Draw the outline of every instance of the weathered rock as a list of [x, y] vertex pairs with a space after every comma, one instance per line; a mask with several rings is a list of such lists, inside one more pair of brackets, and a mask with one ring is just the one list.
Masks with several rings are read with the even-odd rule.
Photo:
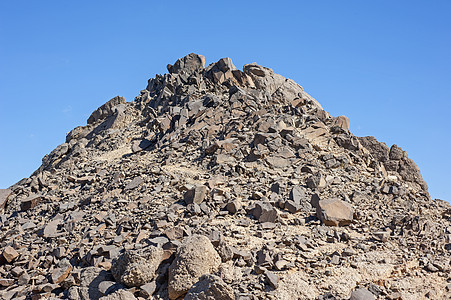
[[325, 188], [327, 183], [326, 184], [325, 178], [322, 174], [318, 172], [307, 179], [306, 182], [307, 186], [312, 189], [321, 189]]
[[137, 299], [131, 292], [124, 290], [118, 290], [113, 293], [103, 297], [99, 298], [99, 300], [133, 300]]
[[352, 292], [350, 299], [351, 300], [374, 300], [376, 299], [374, 295], [366, 289], [361, 288]]
[[208, 300], [212, 299], [223, 300], [234, 300], [235, 298], [233, 289], [223, 282], [223, 281], [220, 277], [213, 275], [205, 275], [200, 278], [200, 280], [191, 287], [188, 292], [184, 298], [186, 300]]
[[42, 198], [40, 195], [32, 195], [21, 202], [21, 210], [24, 211], [31, 209], [35, 207], [41, 202]]
[[110, 273], [103, 270], [99, 268], [93, 267], [87, 267], [82, 269], [80, 276], [80, 281], [79, 286], [73, 286], [69, 288], [68, 293], [68, 299], [75, 300], [89, 300], [93, 299], [96, 300], [102, 297], [103, 295], [99, 289], [99, 284], [104, 281], [109, 281], [113, 279]]
[[0, 210], [4, 209], [7, 202], [8, 198], [12, 193], [13, 192], [9, 189], [0, 189]]
[[19, 255], [19, 254], [15, 249], [10, 246], [7, 246], [3, 249], [2, 254], [3, 258], [9, 263], [13, 262]]
[[184, 200], [186, 204], [190, 204], [194, 203], [199, 204], [205, 199], [207, 192], [207, 187], [203, 185], [201, 185], [187, 191], [184, 195]]
[[349, 131], [349, 119], [345, 116], [339, 116], [335, 118], [332, 123], [332, 126], [336, 126], [342, 128], [345, 132]]
[[359, 137], [360, 142], [366, 149], [370, 151], [374, 158], [378, 160], [378, 161], [385, 162], [389, 160], [389, 149], [387, 145], [385, 143], [379, 142], [372, 136], [368, 136], [366, 137]]
[[325, 225], [332, 226], [341, 226], [348, 225], [352, 222], [353, 218], [353, 210], [351, 204], [338, 199], [326, 199], [324, 200], [320, 200], [316, 208], [317, 216]]
[[65, 280], [73, 269], [72, 265], [66, 260], [61, 263], [60, 261], [59, 267], [53, 270], [51, 274], [51, 279], [52, 283], [57, 284], [58, 284]]
[[116, 96], [101, 106], [91, 114], [87, 121], [88, 124], [92, 124], [95, 123], [100, 120], [106, 119], [106, 118], [114, 113], [114, 107], [120, 104], [122, 104], [126, 103], [126, 101], [123, 97], [119, 96]]
[[113, 261], [111, 271], [115, 279], [129, 287], [140, 286], [153, 280], [155, 276], [155, 273], [163, 259], [163, 250], [162, 248], [150, 246], [141, 251], [137, 250], [128, 250], [122, 255]]
[[255, 203], [255, 207], [252, 211], [252, 215], [260, 222], [262, 223], [267, 222], [272, 222], [272, 223], [276, 222], [277, 218], [277, 213], [276, 209], [268, 202], [260, 201]]
[[180, 59], [178, 59], [174, 65], [168, 65], [167, 68], [170, 73], [178, 73], [182, 72], [182, 71], [187, 73], [190, 74], [195, 71], [199, 71], [205, 68], [205, 57], [201, 55], [191, 53], [186, 56]]
[[276, 289], [278, 288], [279, 278], [277, 275], [272, 272], [268, 271], [267, 271], [263, 274], [265, 274], [266, 280], [269, 285], [273, 288]]
[[169, 269], [169, 275], [168, 290], [170, 299], [175, 299], [186, 294], [193, 284], [197, 282], [202, 275], [210, 274], [216, 271], [221, 263], [221, 259], [208, 238], [201, 235], [194, 235], [185, 239], [177, 251], [175, 259]]

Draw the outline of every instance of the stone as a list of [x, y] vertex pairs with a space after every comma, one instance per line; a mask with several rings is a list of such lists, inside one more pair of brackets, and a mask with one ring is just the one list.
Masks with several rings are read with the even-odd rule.
[[200, 278], [200, 280], [191, 287], [188, 292], [184, 298], [184, 300], [208, 300], [212, 299], [219, 300], [235, 300], [235, 295], [233, 289], [225, 283], [220, 277], [213, 275], [205, 275]]
[[348, 225], [352, 222], [353, 218], [353, 210], [351, 204], [338, 199], [326, 199], [319, 201], [316, 207], [316, 212], [317, 216], [325, 225], [332, 226], [343, 226]]
[[302, 210], [303, 206], [302, 208], [301, 204], [294, 202], [296, 201], [289, 200], [285, 202], [284, 207], [287, 210], [292, 213], [296, 213]]
[[326, 182], [325, 177], [319, 172], [307, 178], [306, 183], [309, 188], [314, 189], [321, 189], [325, 188], [327, 183]]
[[69, 275], [73, 268], [71, 264], [68, 261], [64, 266], [54, 269], [51, 274], [51, 279], [52, 283], [57, 284], [58, 284], [65, 280]]
[[3, 249], [2, 254], [3, 258], [9, 263], [13, 262], [19, 255], [19, 254], [15, 249], [10, 246], [7, 246]]
[[332, 126], [336, 126], [342, 128], [345, 132], [349, 131], [349, 119], [345, 116], [339, 116], [335, 118], [332, 123]]
[[194, 283], [198, 281], [202, 275], [211, 274], [218, 270], [221, 261], [220, 257], [207, 237], [200, 235], [192, 235], [192, 236], [185, 238], [182, 244], [178, 249], [174, 260], [169, 268], [168, 290], [170, 299], [176, 299], [187, 293]]
[[242, 205], [240, 200], [234, 200], [226, 204], [226, 210], [230, 212], [231, 214], [235, 214], [236, 213], [240, 210]]
[[389, 150], [388, 146], [384, 143], [380, 142], [377, 141], [375, 137], [371, 136], [367, 136], [365, 137], [360, 137], [358, 138], [363, 147], [365, 147], [371, 153], [374, 158], [381, 162], [385, 162], [389, 160]]
[[111, 273], [105, 271], [99, 268], [95, 267], [86, 267], [81, 270], [79, 281], [79, 285], [70, 287], [68, 291], [67, 298], [73, 300], [85, 300], [98, 299], [102, 297], [103, 295], [99, 288], [100, 283], [105, 281], [109, 281], [113, 280]]
[[300, 204], [305, 200], [306, 196], [305, 192], [303, 188], [299, 186], [294, 186], [291, 190], [289, 196], [290, 200], [294, 201], [296, 204]]
[[124, 189], [124, 191], [128, 191], [136, 188], [140, 186], [144, 181], [142, 178], [138, 176], [139, 177], [135, 177], [132, 181], [128, 183]]
[[167, 68], [170, 73], [174, 73], [177, 74], [183, 72], [188, 73], [186, 74], [191, 74], [196, 71], [200, 71], [204, 69], [205, 67], [205, 57], [201, 55], [191, 53], [180, 59], [178, 59], [174, 65], [168, 65]]
[[204, 201], [205, 198], [207, 193], [207, 187], [203, 185], [201, 185], [187, 191], [184, 195], [184, 200], [186, 204], [190, 204], [194, 203], [199, 204]]
[[35, 207], [41, 202], [42, 198], [40, 195], [34, 195], [30, 196], [21, 202], [21, 210], [24, 211], [31, 209]]
[[252, 211], [252, 215], [260, 222], [262, 223], [267, 222], [272, 222], [272, 223], [276, 222], [278, 215], [276, 210], [269, 202], [259, 201], [255, 203], [255, 207]]
[[11, 286], [15, 281], [15, 279], [0, 278], [0, 286], [7, 287]]
[[116, 280], [116, 281], [120, 282], [129, 287], [136, 287], [151, 282], [155, 277], [155, 273], [163, 259], [164, 250], [159, 247], [150, 246], [141, 250], [128, 250], [112, 262], [111, 272]]
[[4, 209], [7, 203], [7, 201], [9, 197], [12, 193], [13, 192], [9, 189], [0, 189], [0, 210]]
[[276, 289], [278, 288], [279, 278], [277, 275], [272, 272], [268, 271], [264, 272], [267, 283], [274, 289]]
[[140, 286], [140, 289], [142, 293], [143, 293], [146, 298], [150, 298], [154, 293], [156, 290], [156, 283], [157, 282], [153, 281], [149, 283], [147, 283], [145, 284]]
[[40, 235], [46, 238], [53, 237], [57, 236], [58, 227], [61, 223], [61, 220], [59, 219], [55, 219], [57, 220], [52, 220], [52, 221], [45, 225]]
[[120, 96], [116, 96], [101, 106], [91, 114], [87, 121], [88, 124], [92, 124], [95, 123], [100, 120], [106, 119], [106, 118], [114, 113], [114, 107], [115, 107], [120, 104], [125, 104], [126, 100], [122, 97]]
[[121, 289], [122, 290], [118, 290], [113, 293], [106, 296], [99, 298], [99, 300], [136, 300], [137, 298], [131, 292]]
[[362, 288], [361, 288], [352, 292], [350, 299], [351, 300], [374, 300], [376, 299], [374, 295], [366, 289]]

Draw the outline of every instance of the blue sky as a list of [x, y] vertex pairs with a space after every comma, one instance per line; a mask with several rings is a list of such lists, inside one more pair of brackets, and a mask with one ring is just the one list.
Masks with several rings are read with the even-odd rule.
[[351, 131], [358, 136], [372, 135], [389, 146], [394, 143], [406, 150], [419, 166], [434, 198], [451, 200], [449, 185], [451, 127], [448, 118], [451, 108], [451, 1], [190, 1], [0, 1], [0, 188], [5, 188], [30, 174], [40, 165], [42, 157], [64, 141], [66, 133], [77, 126], [84, 125], [91, 112], [115, 95], [123, 95], [129, 102], [146, 87], [147, 79], [166, 72], [166, 65], [191, 52], [206, 55], [207, 64], [230, 56], [237, 67], [254, 61], [298, 82], [334, 116], [345, 115], [350, 118]]

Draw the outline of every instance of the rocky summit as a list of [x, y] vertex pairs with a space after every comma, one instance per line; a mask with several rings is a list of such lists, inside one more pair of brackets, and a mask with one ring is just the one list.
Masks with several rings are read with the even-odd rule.
[[0, 190], [0, 298], [5, 299], [218, 299], [223, 300], [288, 299], [451, 299], [451, 207], [446, 201], [432, 199], [418, 167], [398, 145], [388, 146], [372, 137], [358, 137], [349, 132], [349, 119], [344, 116], [333, 117], [297, 83], [255, 63], [245, 65], [239, 71], [228, 57], [206, 67], [204, 56], [190, 54], [167, 66], [168, 73], [149, 80], [146, 88], [130, 103], [118, 95], [93, 112], [85, 126], [77, 127], [67, 134], [66, 141], [43, 158], [41, 166], [33, 174], [7, 189]]

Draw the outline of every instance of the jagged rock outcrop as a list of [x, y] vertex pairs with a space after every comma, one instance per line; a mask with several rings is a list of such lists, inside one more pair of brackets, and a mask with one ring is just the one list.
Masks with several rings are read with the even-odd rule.
[[132, 102], [118, 96], [98, 108], [89, 118], [86, 126], [79, 126], [67, 134], [66, 141], [43, 158], [42, 164], [31, 176], [0, 192], [0, 299], [69, 298], [76, 299], [196, 299], [450, 299], [451, 208], [447, 202], [430, 198], [427, 187], [416, 164], [396, 144], [390, 147], [372, 137], [357, 137], [350, 132], [349, 119], [344, 116], [333, 117], [297, 83], [255, 63], [237, 69], [230, 58], [224, 58], [205, 67], [205, 57], [191, 53], [168, 66], [169, 73], [155, 76]]

